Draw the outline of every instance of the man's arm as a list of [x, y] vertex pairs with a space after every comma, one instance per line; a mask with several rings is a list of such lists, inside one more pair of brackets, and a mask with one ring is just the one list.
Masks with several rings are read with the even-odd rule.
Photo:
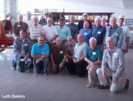
[[119, 32], [119, 38], [118, 42], [117, 47], [121, 49], [123, 41], [123, 32], [122, 27]]
[[17, 39], [14, 40], [13, 49], [14, 53], [18, 55], [20, 58], [22, 55], [22, 54], [19, 50], [18, 44], [17, 43]]

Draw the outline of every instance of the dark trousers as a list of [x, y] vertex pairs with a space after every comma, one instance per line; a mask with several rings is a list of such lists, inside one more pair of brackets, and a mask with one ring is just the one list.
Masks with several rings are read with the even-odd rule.
[[78, 76], [81, 77], [85, 76], [87, 74], [86, 65], [87, 67], [87, 62], [83, 61], [85, 60], [75, 63], [74, 64], [73, 60], [69, 60], [66, 64], [66, 66], [68, 70], [70, 73], [71, 74], [75, 74], [76, 72]]

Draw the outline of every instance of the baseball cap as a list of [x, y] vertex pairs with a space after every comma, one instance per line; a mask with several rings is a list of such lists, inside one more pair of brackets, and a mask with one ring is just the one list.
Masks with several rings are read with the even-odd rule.
[[124, 15], [119, 15], [118, 19], [119, 17], [119, 19], [122, 18], [124, 19]]
[[88, 14], [87, 13], [83, 13], [83, 16], [88, 16]]

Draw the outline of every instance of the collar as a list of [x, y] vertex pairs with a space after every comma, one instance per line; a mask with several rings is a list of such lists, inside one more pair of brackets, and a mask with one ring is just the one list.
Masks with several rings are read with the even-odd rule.
[[[40, 43], [37, 43], [37, 47], [40, 47], [39, 44]], [[43, 47], [45, 44], [45, 43], [41, 46]]]
[[95, 26], [97, 29], [101, 27], [101, 25], [98, 27]]
[[111, 30], [113, 27], [114, 29], [118, 27], [118, 25], [117, 25], [114, 27], [111, 26]]
[[94, 50], [92, 50], [90, 46], [89, 47], [90, 50], [95, 51], [97, 48], [97, 46], [95, 46]]
[[[113, 47], [115, 48], [111, 51], [114, 52], [118, 49], [115, 47]], [[109, 51], [109, 50], [108, 49], [108, 51]]]
[[89, 28], [86, 30], [84, 30], [84, 27], [83, 30], [86, 31], [91, 30]]

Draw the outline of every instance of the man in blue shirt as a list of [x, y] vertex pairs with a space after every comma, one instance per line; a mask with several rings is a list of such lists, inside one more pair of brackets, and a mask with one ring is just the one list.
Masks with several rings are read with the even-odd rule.
[[94, 37], [91, 37], [89, 41], [90, 44], [91, 45], [86, 48], [85, 57], [85, 59], [84, 57], [85, 61], [89, 64], [88, 65], [86, 69], [88, 70], [88, 75], [89, 85], [88, 83], [87, 87], [93, 87], [95, 84], [97, 80], [98, 82], [98, 79], [96, 75], [96, 70], [101, 67], [102, 56], [103, 54], [101, 50], [97, 45], [96, 47], [97, 41]]
[[91, 37], [92, 37], [96, 38], [97, 42], [97, 47], [98, 45], [101, 49], [102, 51], [103, 49], [104, 43], [104, 39], [106, 32], [106, 28], [103, 26], [101, 26], [101, 18], [96, 18], [95, 21], [95, 25], [97, 25], [93, 27], [91, 33]]
[[62, 39], [62, 45], [64, 45], [64, 47], [67, 41], [67, 37], [70, 36], [71, 36], [71, 32], [69, 27], [65, 25], [65, 21], [64, 18], [61, 17], [59, 20], [60, 26], [57, 27], [58, 37]]
[[34, 72], [37, 74], [41, 72], [43, 69], [44, 74], [47, 76], [48, 75], [47, 70], [47, 69], [49, 62], [49, 57], [48, 59], [50, 51], [49, 48], [48, 44], [44, 43], [45, 41], [44, 37], [40, 36], [38, 39], [38, 43], [36, 43], [32, 46], [31, 55], [34, 59]]
[[86, 20], [83, 25], [83, 28], [78, 32], [84, 36], [84, 42], [86, 42], [89, 46], [89, 40], [91, 36], [91, 30], [89, 28], [89, 24]]
[[27, 72], [31, 71], [29, 69], [30, 69], [31, 61], [31, 56], [30, 58], [31, 54], [31, 46], [32, 48], [31, 41], [27, 38], [26, 37], [26, 31], [22, 29], [21, 31], [20, 29], [20, 37], [14, 40], [13, 49], [14, 54], [13, 57], [13, 62], [14, 60], [17, 64], [17, 67], [18, 71], [23, 72], [24, 72], [24, 66], [26, 66], [28, 68]]

